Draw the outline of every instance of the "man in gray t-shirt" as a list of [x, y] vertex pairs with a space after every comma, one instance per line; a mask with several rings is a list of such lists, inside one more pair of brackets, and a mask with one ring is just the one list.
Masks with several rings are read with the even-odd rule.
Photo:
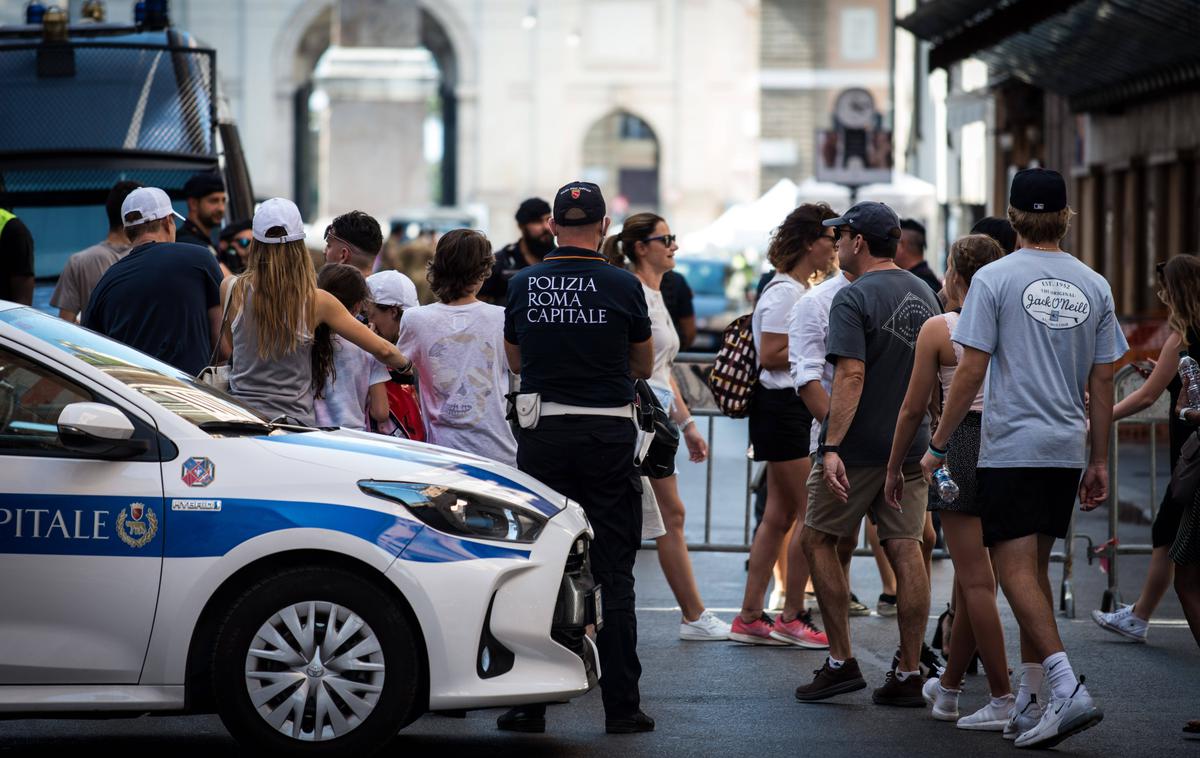
[[[896, 674], [873, 692], [872, 700], [880, 705], [923, 706], [919, 659], [929, 605], [929, 584], [921, 548], [924, 530], [927, 492], [917, 465], [921, 449], [915, 447], [907, 462], [901, 510], [886, 505], [883, 492], [892, 434], [913, 364], [915, 340], [924, 322], [941, 310], [933, 293], [922, 280], [896, 266], [894, 257], [901, 230], [896, 213], [882, 203], [864, 202], [823, 224], [837, 228], [837, 250], [842, 268], [857, 279], [833, 297], [826, 357], [835, 367], [829, 413], [823, 425], [817, 459], [808, 480], [809, 499], [802, 539], [830, 642], [830, 657], [811, 683], [797, 687], [796, 697], [803, 701], [820, 700], [866, 687], [851, 649], [848, 622], [849, 586], [836, 552], [838, 540], [853, 534], [864, 516], [870, 513], [897, 577], [901, 654]], [[928, 438], [925, 426], [917, 439], [922, 448]]]
[[108, 224], [107, 238], [97, 244], [71, 255], [57, 282], [49, 304], [59, 309], [59, 317], [72, 323], [85, 311], [93, 290], [108, 268], [127, 254], [132, 247], [125, 232], [121, 215], [121, 207], [128, 194], [141, 185], [131, 181], [120, 181], [110, 190], [105, 207]]
[[[1015, 738], [1017, 747], [1049, 747], [1099, 722], [1103, 716], [1071, 669], [1056, 626], [1048, 573], [1049, 558], [1055, 539], [1066, 537], [1077, 494], [1083, 510], [1092, 510], [1108, 498], [1107, 459], [1113, 400], [1113, 363], [1129, 348], [1115, 316], [1110, 287], [1104, 279], [1058, 247], [1069, 221], [1065, 182], [1057, 172], [1030, 168], [1013, 177], [1009, 214], [1021, 248], [975, 273], [953, 340], [965, 347], [946, 400], [941, 423], [921, 464], [928, 478], [944, 458], [948, 441], [983, 384], [985, 396], [977, 482], [983, 542], [991, 548], [1000, 584], [1019, 623], [1024, 674], [1017, 697], [1005, 707], [1009, 716], [1004, 736]], [[1042, 710], [1035, 696], [1044, 676], [1052, 699]], [[1090, 412], [1090, 453], [1085, 460], [1086, 406]], [[1085, 391], [1090, 391], [1090, 407], [1085, 405]]]

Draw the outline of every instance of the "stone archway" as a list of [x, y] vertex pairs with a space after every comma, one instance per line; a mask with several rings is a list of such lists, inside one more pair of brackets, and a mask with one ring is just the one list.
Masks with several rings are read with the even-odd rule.
[[598, 183], [611, 199], [609, 205], [615, 220], [633, 213], [645, 211], [656, 212], [660, 209], [660, 145], [656, 133], [647, 121], [627, 110], [615, 110], [594, 122], [587, 132], [583, 144], [583, 174], [586, 179]]
[[[424, 49], [437, 70], [427, 91], [415, 90], [409, 95], [432, 121], [433, 131], [425, 128], [424, 116], [416, 113], [398, 123], [399, 128], [376, 124], [374, 139], [393, 139], [422, 145], [426, 133], [440, 134], [440, 166], [418, 168], [411, 160], [401, 171], [427, 187], [425, 194], [400, 192], [404, 205], [455, 204], [462, 195], [460, 148], [465, 143], [459, 126], [465, 114], [469, 124], [473, 119], [474, 44], [468, 30], [445, 0], [311, 0], [300, 5], [292, 14], [293, 24], [281, 33], [274, 50], [278, 76], [277, 91], [291, 92], [295, 143], [292, 155], [294, 195], [307, 217], [318, 214], [318, 186], [328, 186], [333, 167], [330, 161], [329, 118], [314, 113], [313, 105], [327, 106], [330, 87], [320, 85], [318, 70], [333, 44], [370, 49]], [[385, 55], [385, 66], [410, 69], [421, 66], [419, 59]], [[343, 66], [334, 73], [335, 86], [343, 83], [347, 67]], [[375, 80], [372, 93], [365, 96], [368, 101], [380, 97], [380, 83]], [[356, 156], [380, 156], [378, 151], [363, 151]], [[344, 146], [347, 140], [340, 133], [335, 146]], [[394, 165], [384, 165], [384, 170], [396, 171]], [[370, 169], [381, 170], [378, 161]]]

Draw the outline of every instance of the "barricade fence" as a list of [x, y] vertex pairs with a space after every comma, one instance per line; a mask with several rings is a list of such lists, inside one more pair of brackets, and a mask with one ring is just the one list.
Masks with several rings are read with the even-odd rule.
[[[717, 420], [723, 417], [713, 400], [706, 381], [713, 359], [712, 354], [682, 353], [676, 359], [674, 375], [691, 413], [703, 427], [710, 454], [704, 465], [703, 539], [699, 542], [688, 541], [688, 550], [700, 552], [748, 552], [752, 543], [755, 501], [756, 465], [748, 456], [742, 456], [744, 463], [738, 464], [743, 479], [741, 541], [713, 541], [714, 478], [724, 481], [731, 464], [722, 462], [723, 472], [717, 472], [717, 446], [721, 441], [716, 432]], [[1077, 534], [1073, 517], [1062, 549], [1051, 553], [1051, 562], [1061, 564], [1059, 611], [1069, 618], [1075, 618], [1075, 595], [1073, 582], [1074, 554], [1072, 547], [1077, 539], [1086, 542], [1089, 565], [1094, 557], [1105, 557], [1108, 564], [1108, 587], [1103, 596], [1101, 606], [1107, 612], [1121, 602], [1117, 584], [1119, 555], [1151, 553], [1149, 544], [1121, 544], [1119, 540], [1119, 485], [1118, 432], [1122, 425], [1144, 425], [1150, 428], [1151, 508], [1156, 513], [1158, 504], [1157, 485], [1154, 475], [1156, 460], [1155, 444], [1157, 427], [1167, 421], [1167, 402], [1161, 397], [1158, 402], [1139, 414], [1114, 424], [1110, 444], [1109, 527], [1108, 542], [1097, 548], [1090, 535]], [[1135, 390], [1141, 375], [1128, 365], [1119, 372], [1114, 381], [1118, 400]], [[864, 529], [854, 556], [872, 556]], [[682, 466], [678, 472], [681, 483], [692, 473]], [[695, 513], [694, 503], [684, 499], [689, 515]], [[947, 558], [947, 553], [940, 549], [934, 552], [934, 558]], [[654, 541], [645, 541], [643, 547], [653, 549], [657, 546]]]

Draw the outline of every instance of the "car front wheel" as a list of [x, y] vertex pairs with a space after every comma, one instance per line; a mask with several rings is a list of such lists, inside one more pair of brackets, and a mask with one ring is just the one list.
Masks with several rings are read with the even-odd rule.
[[339, 568], [313, 568], [287, 570], [256, 583], [232, 604], [218, 632], [212, 668], [218, 711], [227, 729], [241, 743], [274, 753], [310, 756], [366, 755], [383, 746], [412, 716], [417, 703], [420, 659], [411, 624], [392, 598], [363, 577]]

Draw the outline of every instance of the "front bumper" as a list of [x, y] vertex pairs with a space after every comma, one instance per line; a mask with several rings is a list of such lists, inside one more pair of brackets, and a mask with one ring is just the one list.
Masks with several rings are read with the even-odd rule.
[[581, 560], [573, 557], [577, 540], [590, 538], [590, 529], [581, 509], [576, 505], [552, 518], [527, 559], [494, 558], [438, 564], [396, 560], [387, 575], [403, 591], [418, 618], [428, 651], [430, 710], [460, 710], [569, 700], [590, 691], [601, 675], [595, 648], [582, 631], [594, 618], [588, 610], [594, 588], [584, 551]]

